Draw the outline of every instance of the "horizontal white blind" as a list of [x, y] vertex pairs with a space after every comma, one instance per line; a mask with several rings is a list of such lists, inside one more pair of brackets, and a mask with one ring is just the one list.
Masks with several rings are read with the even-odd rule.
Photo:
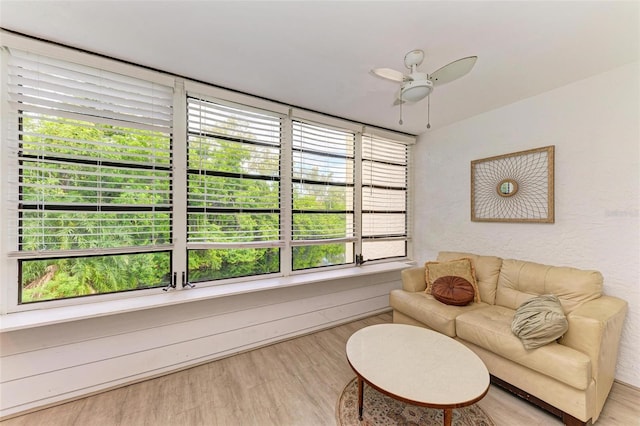
[[19, 195], [19, 249], [27, 258], [30, 253], [46, 251], [56, 253], [70, 251], [89, 254], [115, 248], [130, 248], [130, 252], [165, 249], [171, 245], [171, 199], [172, 165], [171, 145], [173, 89], [134, 78], [11, 49], [9, 60], [8, 85], [9, 101], [18, 117], [17, 130], [11, 133], [9, 144], [18, 151]]
[[280, 240], [280, 159], [281, 117], [239, 106], [223, 104], [190, 96], [187, 101], [188, 107], [188, 225], [187, 246], [193, 248], [216, 247], [225, 244], [243, 248], [247, 243], [267, 247]]
[[172, 104], [173, 88], [110, 72], [16, 50], [12, 50], [9, 66], [9, 83], [10, 101], [21, 109], [45, 114], [55, 110], [57, 116], [74, 119], [86, 120], [86, 116], [93, 116], [98, 123], [170, 133], [172, 125]]
[[354, 236], [354, 156], [355, 134], [351, 132], [293, 120], [292, 159], [293, 220], [293, 245], [299, 245], [301, 240], [313, 243], [332, 241], [352, 241]]
[[408, 213], [407, 207], [408, 189], [408, 155], [409, 147], [405, 144], [370, 135], [364, 135], [362, 139], [362, 225], [363, 255], [365, 259], [372, 259], [406, 255], [404, 242], [408, 237], [407, 229]]

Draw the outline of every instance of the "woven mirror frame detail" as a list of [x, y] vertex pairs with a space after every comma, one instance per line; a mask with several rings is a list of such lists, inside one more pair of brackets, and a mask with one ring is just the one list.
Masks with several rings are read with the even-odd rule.
[[500, 222], [525, 222], [554, 223], [554, 145], [471, 161], [471, 221]]

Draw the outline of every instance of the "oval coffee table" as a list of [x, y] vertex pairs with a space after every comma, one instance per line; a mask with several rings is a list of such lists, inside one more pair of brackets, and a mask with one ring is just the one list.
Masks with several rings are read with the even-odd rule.
[[411, 404], [444, 410], [444, 425], [451, 426], [452, 409], [471, 405], [483, 398], [489, 390], [490, 380], [487, 368], [477, 355], [462, 344], [449, 337], [425, 328], [401, 324], [380, 324], [361, 329], [350, 337], [346, 346], [347, 360], [358, 377], [358, 414], [361, 421], [363, 410], [363, 383], [395, 399]]

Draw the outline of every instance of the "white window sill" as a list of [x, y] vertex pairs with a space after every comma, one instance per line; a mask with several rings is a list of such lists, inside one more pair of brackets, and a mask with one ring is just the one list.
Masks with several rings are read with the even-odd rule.
[[312, 284], [326, 281], [402, 270], [413, 265], [412, 261], [396, 261], [335, 270], [296, 275], [288, 277], [280, 277], [254, 280], [222, 285], [166, 292], [159, 290], [158, 294], [70, 306], [40, 309], [5, 314], [0, 316], [0, 332], [8, 332], [92, 318], [180, 304], [215, 298], [288, 287]]

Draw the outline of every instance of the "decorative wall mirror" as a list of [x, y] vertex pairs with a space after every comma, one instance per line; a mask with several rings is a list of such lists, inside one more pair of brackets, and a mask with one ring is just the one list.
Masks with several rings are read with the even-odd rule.
[[503, 179], [498, 185], [496, 189], [499, 195], [505, 197], [509, 197], [513, 196], [517, 193], [518, 189], [518, 185], [516, 181], [512, 179]]
[[531, 222], [554, 223], [554, 146], [545, 147], [471, 161], [471, 221], [512, 222]]

